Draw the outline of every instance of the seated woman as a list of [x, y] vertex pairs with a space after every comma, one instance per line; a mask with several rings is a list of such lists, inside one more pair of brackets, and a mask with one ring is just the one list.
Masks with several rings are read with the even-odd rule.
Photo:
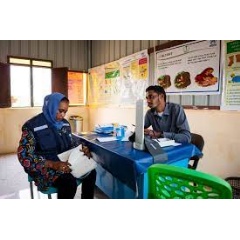
[[[74, 147], [74, 145], [71, 134], [71, 130], [69, 122], [64, 118], [69, 106], [69, 101], [62, 93], [53, 93], [46, 96], [44, 100], [44, 104], [41, 113], [27, 121], [22, 128], [22, 137], [21, 137], [18, 149], [18, 158], [26, 173], [28, 173], [33, 179], [39, 190], [46, 190], [52, 186], [58, 189], [58, 199], [73, 199], [77, 190], [77, 185], [76, 178], [71, 174], [70, 163], [60, 161], [57, 155]], [[81, 198], [90, 199], [94, 197], [94, 189], [96, 178], [96, 170], [93, 170], [82, 179], [82, 193]], [[90, 150], [85, 148], [84, 153], [90, 158]]]

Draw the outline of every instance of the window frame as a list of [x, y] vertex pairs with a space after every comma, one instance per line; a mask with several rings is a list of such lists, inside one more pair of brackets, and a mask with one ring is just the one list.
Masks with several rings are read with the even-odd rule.
[[[51, 69], [51, 73], [52, 72], [53, 66], [53, 61], [51, 60], [34, 58], [24, 57], [9, 55], [7, 57], [7, 63], [9, 66], [10, 69], [11, 67], [11, 65], [16, 66], [26, 66], [30, 67], [30, 102], [30, 106], [28, 107], [40, 107], [38, 106], [34, 106], [33, 85], [33, 67], [39, 68], [38, 67], [42, 68], [46, 68]], [[13, 59], [25, 60], [29, 60], [30, 62], [29, 64], [13, 63], [11, 63], [11, 59], [15, 58]], [[47, 62], [50, 63], [50, 66], [46, 66], [38, 65], [33, 64], [33, 61], [43, 62]], [[10, 80], [10, 94], [11, 92], [11, 78]], [[15, 108], [25, 108], [23, 107], [12, 107]], [[51, 75], [51, 77], [51, 85], [53, 80]], [[51, 91], [52, 93], [52, 89], [53, 90], [51, 86]], [[12, 101], [11, 103], [11, 108], [12, 106]]]

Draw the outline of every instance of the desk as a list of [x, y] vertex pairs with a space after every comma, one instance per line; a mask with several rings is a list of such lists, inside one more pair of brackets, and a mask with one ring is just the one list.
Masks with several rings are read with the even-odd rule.
[[[96, 185], [107, 195], [111, 198], [147, 198], [147, 175], [146, 173], [149, 166], [155, 163], [152, 156], [147, 152], [134, 149], [131, 142], [114, 141], [108, 142], [100, 142], [95, 139], [100, 135], [98, 134], [92, 134], [81, 136], [75, 133], [73, 135], [73, 140], [78, 144], [82, 143], [89, 147], [90, 151], [95, 153], [98, 156], [96, 160], [98, 165], [97, 170], [97, 176]], [[182, 144], [184, 145], [166, 147], [163, 149], [168, 158], [165, 163], [167, 164], [187, 167], [189, 158], [195, 155], [202, 155], [200, 151], [192, 144]]]

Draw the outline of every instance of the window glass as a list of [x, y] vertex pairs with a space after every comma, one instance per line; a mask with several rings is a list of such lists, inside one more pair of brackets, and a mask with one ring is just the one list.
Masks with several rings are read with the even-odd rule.
[[31, 106], [30, 79], [30, 67], [26, 66], [17, 66], [11, 65], [10, 68], [11, 88], [11, 99], [12, 107], [24, 107]]
[[33, 105], [36, 106], [41, 106], [43, 105], [43, 101], [45, 96], [51, 93], [51, 69], [49, 68], [34, 67], [32, 68], [33, 70]]
[[19, 64], [26, 65], [30, 65], [30, 60], [28, 59], [24, 59], [14, 58], [10, 58], [9, 61], [11, 63]]
[[39, 61], [33, 60], [32, 63], [32, 65], [39, 66], [52, 67], [52, 63], [47, 61]]

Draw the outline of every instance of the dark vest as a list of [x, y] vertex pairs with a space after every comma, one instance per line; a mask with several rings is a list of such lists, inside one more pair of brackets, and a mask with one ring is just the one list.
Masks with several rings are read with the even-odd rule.
[[49, 160], [55, 160], [55, 161], [59, 160], [57, 156], [57, 154], [61, 153], [70, 149], [72, 146], [71, 130], [70, 125], [68, 121], [64, 119], [64, 123], [62, 128], [61, 131], [58, 130], [54, 127], [49, 124], [46, 119], [42, 112], [41, 114], [38, 115], [27, 121], [22, 127], [26, 126], [29, 130], [31, 130], [33, 134], [36, 141], [35, 152], [38, 155], [40, 155], [44, 157]]

